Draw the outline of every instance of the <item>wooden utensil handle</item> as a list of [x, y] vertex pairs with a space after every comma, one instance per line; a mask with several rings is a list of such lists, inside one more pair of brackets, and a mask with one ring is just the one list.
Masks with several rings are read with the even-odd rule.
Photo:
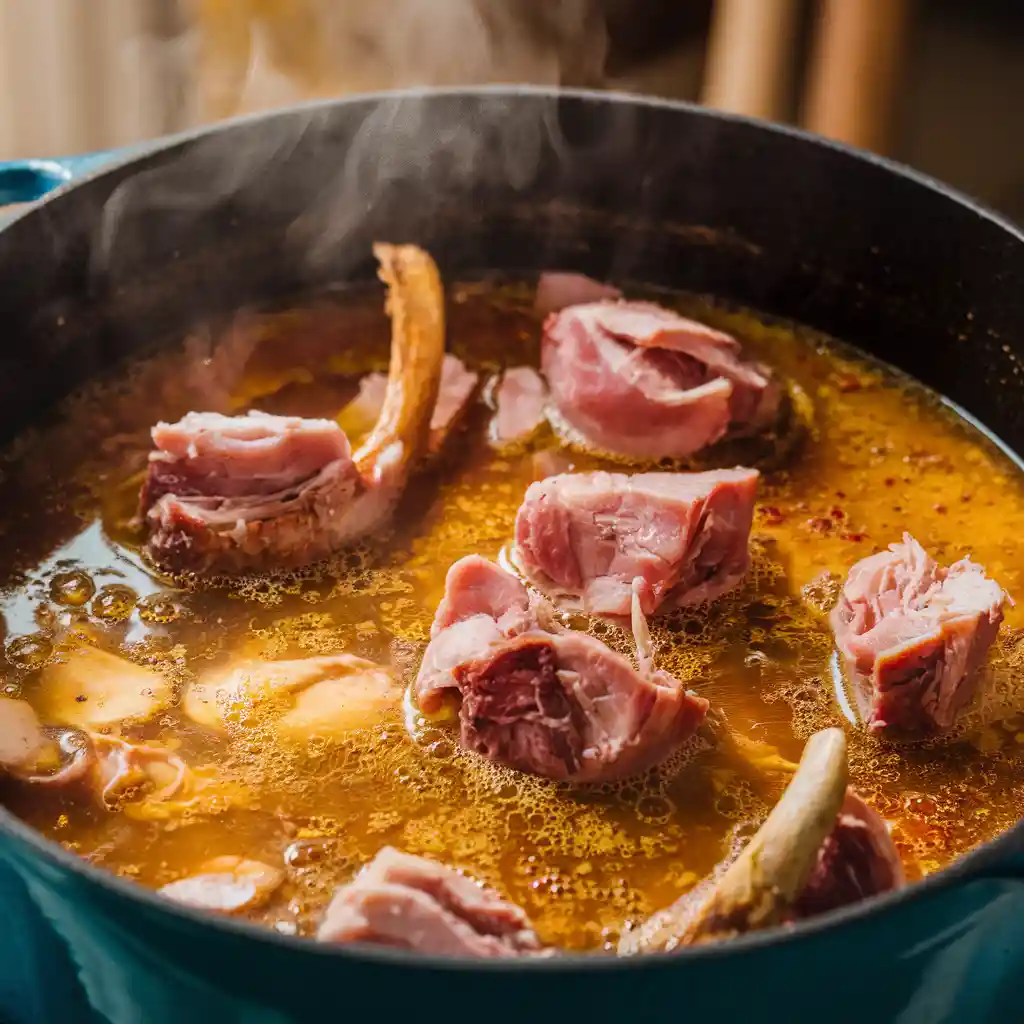
[[822, 0], [811, 61], [802, 121], [809, 130], [862, 148], [884, 153], [888, 145], [897, 99], [897, 88], [912, 10], [911, 0]]
[[791, 81], [799, 6], [797, 0], [716, 0], [708, 45], [702, 101], [709, 106], [739, 114], [777, 120], [784, 117]]

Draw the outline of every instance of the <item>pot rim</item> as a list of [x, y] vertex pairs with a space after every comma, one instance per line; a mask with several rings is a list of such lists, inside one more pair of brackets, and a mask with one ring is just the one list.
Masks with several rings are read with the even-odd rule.
[[[549, 958], [488, 959], [420, 954], [368, 944], [321, 944], [308, 937], [285, 935], [247, 920], [212, 914], [167, 900], [157, 892], [94, 865], [47, 838], [0, 805], [0, 835], [7, 833], [54, 867], [63, 869], [127, 902], [138, 902], [159, 915], [249, 941], [261, 942], [307, 956], [338, 957], [379, 964], [453, 972], [483, 972], [640, 971], [660, 968], [677, 959], [692, 961], [738, 956], [772, 946], [793, 944], [888, 911], [972, 880], [1000, 876], [993, 868], [1006, 848], [1007, 860], [1017, 849], [1024, 832], [1024, 819], [991, 840], [969, 851], [949, 866], [907, 886], [798, 923], [755, 932], [725, 941], [643, 956], [621, 957], [593, 953], [571, 953]], [[910, 181], [987, 220], [1023, 245], [1024, 234], [1018, 226], [987, 206], [929, 176], [890, 159], [790, 126], [706, 108], [690, 102], [614, 91], [527, 85], [487, 85], [395, 89], [317, 100], [249, 114], [155, 140], [111, 154], [112, 159], [57, 188], [0, 226], [0, 233], [85, 184], [157, 154], [167, 154], [195, 140], [261, 122], [350, 105], [405, 99], [516, 97], [579, 101], [605, 106], [623, 105], [678, 111], [691, 117], [742, 124], [758, 132], [791, 137], [809, 146], [824, 147]]]

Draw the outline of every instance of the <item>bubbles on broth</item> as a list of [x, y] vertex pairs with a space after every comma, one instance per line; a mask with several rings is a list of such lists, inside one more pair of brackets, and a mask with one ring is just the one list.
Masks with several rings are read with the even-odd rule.
[[[153, 418], [176, 419], [191, 407], [234, 411], [288, 387], [288, 402], [312, 404], [319, 374], [357, 374], [386, 365], [386, 335], [378, 291], [235, 324], [218, 350], [205, 333], [75, 397], [63, 422], [21, 439], [6, 458], [0, 494], [10, 515], [0, 552], [1, 593], [31, 616], [5, 608], [5, 692], [31, 697], [36, 672], [59, 648], [64, 629], [172, 675], [176, 693], [231, 658], [289, 659], [344, 651], [391, 665], [402, 685], [414, 678], [449, 564], [469, 552], [495, 559], [512, 535], [515, 512], [539, 465], [565, 466], [567, 454], [549, 434], [524, 451], [493, 452], [486, 443], [482, 410], [437, 464], [413, 480], [393, 532], [306, 570], [215, 582], [155, 577], [140, 558], [133, 516]], [[614, 950], [620, 931], [688, 891], [761, 822], [787, 778], [742, 761], [704, 729], [663, 765], [639, 779], [592, 787], [563, 786], [492, 764], [458, 747], [457, 714], [410, 723], [399, 706], [341, 740], [285, 741], [273, 726], [279, 705], [246, 706], [222, 734], [193, 724], [177, 704], [131, 737], [176, 743], [176, 751], [209, 785], [194, 803], [171, 804], [145, 818], [102, 811], [91, 803], [5, 789], [5, 800], [36, 827], [81, 854], [149, 885], [163, 884], [212, 856], [244, 853], [285, 867], [288, 883], [257, 919], [288, 933], [310, 934], [329, 895], [386, 844], [453, 863], [523, 905], [546, 941], [573, 948]], [[1010, 593], [1024, 592], [1024, 495], [1019, 472], [921, 390], [814, 336], [696, 299], [674, 299], [684, 312], [734, 333], [790, 380], [790, 424], [766, 445], [722, 448], [723, 465], [751, 460], [763, 469], [748, 577], [738, 589], [708, 607], [666, 609], [650, 621], [657, 665], [708, 699], [730, 727], [796, 761], [808, 734], [842, 720], [827, 673], [832, 646], [826, 615], [849, 565], [910, 530], [943, 561], [971, 552]], [[1024, 804], [1024, 718], [1020, 716], [1024, 614], [1011, 608], [976, 706], [962, 720], [952, 741], [896, 749], [849, 729], [852, 779], [888, 820], [912, 877], [936, 869], [1017, 819]], [[449, 312], [453, 348], [476, 368], [536, 361], [537, 325], [527, 311], [529, 289], [464, 288]], [[575, 615], [571, 620], [632, 660], [633, 637], [619, 626]], [[42, 569], [60, 545], [94, 528], [96, 541], [76, 564]], [[367, 348], [332, 352], [353, 322], [369, 324]], [[624, 467], [574, 453], [576, 470]]]

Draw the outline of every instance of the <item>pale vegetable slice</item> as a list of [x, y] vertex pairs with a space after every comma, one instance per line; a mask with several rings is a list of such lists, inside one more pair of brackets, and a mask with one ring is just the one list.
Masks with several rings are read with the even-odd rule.
[[340, 739], [347, 733], [373, 727], [389, 708], [396, 706], [400, 695], [390, 674], [376, 666], [345, 677], [331, 679], [316, 683], [297, 694], [293, 707], [277, 721], [277, 732], [283, 737], [294, 740], [301, 740], [313, 736], [329, 739]]
[[351, 731], [372, 726], [387, 709], [398, 704], [401, 694], [388, 671], [375, 663], [346, 653], [280, 662], [247, 661], [193, 684], [185, 694], [183, 708], [188, 716], [205, 727], [226, 731], [254, 720], [272, 720], [282, 738], [303, 739], [314, 735], [329, 738], [337, 738]]
[[37, 702], [41, 716], [48, 722], [95, 730], [125, 722], [139, 723], [149, 720], [167, 708], [172, 698], [172, 685], [169, 679], [156, 670], [135, 664], [127, 659], [88, 645], [83, 645], [66, 652], [60, 661], [51, 662], [42, 671]]
[[164, 773], [164, 787], [145, 792], [140, 799], [132, 800], [124, 804], [121, 813], [134, 820], [154, 822], [201, 816], [210, 817], [241, 808], [251, 809], [259, 805], [258, 794], [239, 780], [224, 777], [211, 766], [193, 769], [186, 766], [180, 789], [172, 794], [168, 794], [169, 781]]
[[261, 862], [234, 856], [222, 856], [209, 861], [201, 867], [200, 872], [165, 885], [158, 890], [165, 897], [185, 905], [216, 912], [231, 913], [255, 908], [266, 903], [284, 879], [284, 871]]
[[35, 711], [27, 701], [0, 696], [0, 767], [11, 769], [31, 768], [52, 747], [53, 741], [46, 735]]
[[59, 787], [76, 782], [86, 776], [92, 763], [93, 753], [89, 739], [82, 731], [75, 729], [55, 729], [42, 726], [35, 711], [27, 701], [0, 697], [0, 768], [22, 781], [49, 787]]

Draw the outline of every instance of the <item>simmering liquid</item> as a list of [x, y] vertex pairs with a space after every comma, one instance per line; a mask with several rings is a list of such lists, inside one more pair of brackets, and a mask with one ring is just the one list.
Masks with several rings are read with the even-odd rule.
[[[218, 349], [202, 335], [74, 398], [55, 424], [18, 442], [2, 467], [0, 539], [5, 693], [49, 708], [40, 679], [45, 664], [85, 641], [166, 673], [176, 689], [170, 710], [123, 736], [173, 745], [200, 781], [188, 801], [135, 792], [110, 809], [81, 789], [45, 789], [7, 780], [1, 792], [7, 806], [44, 834], [98, 865], [151, 887], [166, 884], [220, 855], [241, 855], [284, 867], [287, 881], [253, 918], [285, 932], [312, 933], [332, 891], [386, 844], [462, 867], [524, 907], [545, 942], [576, 949], [611, 949], [624, 927], [678, 898], [759, 824], [789, 778], [722, 746], [708, 730], [649, 776], [613, 785], [579, 789], [515, 773], [460, 751], [451, 720], [426, 721], [408, 701], [343, 741], [283, 742], [260, 707], [245, 709], [223, 734], [203, 730], [177, 704], [188, 683], [243, 655], [275, 660], [347, 651], [391, 666], [406, 683], [415, 676], [449, 564], [469, 552], [495, 559], [510, 540], [516, 511], [529, 482], [552, 471], [616, 466], [563, 450], [549, 433], [527, 450], [495, 453], [486, 438], [487, 409], [477, 406], [445, 450], [409, 487], [392, 532], [326, 566], [275, 579], [246, 579], [215, 590], [161, 578], [146, 568], [130, 526], [153, 421], [176, 419], [191, 408], [335, 416], [355, 392], [360, 374], [387, 366], [389, 329], [378, 290], [332, 295], [297, 310], [238, 319]], [[851, 563], [911, 532], [942, 564], [970, 553], [1012, 595], [1024, 595], [1024, 488], [1019, 468], [933, 394], [835, 342], [693, 298], [657, 297], [732, 334], [794, 385], [810, 428], [766, 465], [752, 537], [753, 568], [742, 587], [709, 607], [653, 618], [658, 664], [725, 712], [731, 728], [796, 761], [808, 734], [831, 723], [849, 726], [853, 782], [889, 821], [911, 880], [935, 870], [1019, 820], [1024, 803], [1024, 714], [1018, 716], [1024, 610], [1011, 606], [986, 670], [981, 696], [951, 739], [910, 748], [869, 740], [846, 719], [833, 673], [827, 611]], [[537, 361], [539, 327], [528, 311], [525, 289], [476, 285], [451, 290], [448, 346], [476, 370]], [[629, 654], [633, 642], [615, 626], [580, 618], [572, 621]], [[731, 465], [765, 456], [763, 446], [724, 453]]]

